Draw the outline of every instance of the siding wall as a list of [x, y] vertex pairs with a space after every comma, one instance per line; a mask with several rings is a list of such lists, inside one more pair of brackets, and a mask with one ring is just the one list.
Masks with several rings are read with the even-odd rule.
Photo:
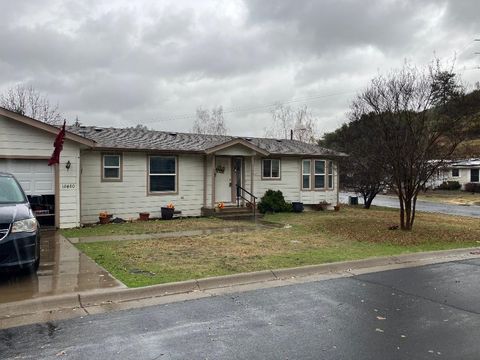
[[139, 212], [148, 211], [151, 217], [159, 217], [161, 207], [173, 201], [176, 209], [182, 211], [182, 216], [199, 216], [203, 205], [203, 196], [204, 179], [203, 175], [204, 167], [203, 155], [178, 155], [178, 194], [154, 195], [147, 195], [147, 154], [142, 152], [124, 152], [122, 157], [123, 165], [123, 180], [119, 182], [101, 182], [101, 152], [88, 150], [82, 152], [82, 170], [81, 183], [82, 189], [81, 212], [81, 223], [92, 223], [98, 221], [98, 216], [101, 211], [108, 211], [116, 217], [127, 219], [131, 218], [138, 219]]
[[[43, 131], [7, 118], [0, 115], [0, 157], [22, 157], [26, 159], [38, 157], [51, 157], [55, 135]], [[80, 226], [80, 214], [79, 210], [80, 198], [79, 190], [80, 148], [78, 144], [66, 139], [61, 154], [59, 169], [60, 189], [60, 209], [55, 209], [60, 215], [60, 227], [64, 228]], [[62, 189], [62, 184], [73, 184], [74, 188], [68, 188]], [[68, 172], [64, 165], [70, 160], [71, 166]]]
[[[267, 189], [277, 190], [281, 190], [284, 196], [287, 201], [300, 201], [307, 205], [312, 204], [317, 204], [322, 201], [327, 201], [333, 205], [337, 205], [337, 191], [338, 187], [337, 166], [334, 161], [334, 188], [330, 190], [304, 191], [301, 190], [301, 162], [303, 158], [287, 157], [281, 158], [281, 176], [280, 180], [262, 180], [261, 165], [262, 161], [262, 157], [256, 157], [254, 168], [254, 193], [257, 197], [261, 197]], [[250, 175], [250, 161], [246, 160], [246, 173]], [[249, 187], [250, 182], [246, 181]]]
[[443, 173], [443, 177], [444, 181], [457, 181], [461, 184], [463, 189], [465, 184], [471, 182], [471, 168], [459, 168], [459, 176], [457, 177], [453, 177], [452, 174], [452, 170], [450, 169], [444, 171]]

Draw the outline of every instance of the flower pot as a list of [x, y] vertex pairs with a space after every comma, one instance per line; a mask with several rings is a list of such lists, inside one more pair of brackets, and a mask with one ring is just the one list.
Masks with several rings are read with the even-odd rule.
[[150, 213], [146, 212], [141, 212], [140, 214], [139, 212], [139, 217], [140, 221], [148, 221], [149, 219]]
[[161, 218], [165, 220], [170, 220], [173, 218], [174, 212], [174, 208], [161, 207]]
[[340, 205], [335, 205], [334, 207], [334, 211], [339, 211], [340, 209]]
[[111, 219], [113, 215], [111, 214], [110, 214], [106, 216], [99, 217], [99, 220], [100, 224], [106, 224], [110, 223]]

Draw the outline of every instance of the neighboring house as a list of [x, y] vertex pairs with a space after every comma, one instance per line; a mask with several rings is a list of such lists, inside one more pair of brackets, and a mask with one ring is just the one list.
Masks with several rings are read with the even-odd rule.
[[435, 175], [429, 182], [429, 186], [433, 188], [437, 187], [441, 184], [446, 181], [458, 181], [464, 190], [465, 184], [470, 183], [480, 183], [480, 158], [473, 158], [471, 159], [466, 159], [453, 161], [445, 166], [443, 169], [439, 169]]
[[172, 202], [183, 216], [200, 216], [213, 208], [220, 202], [235, 206], [237, 184], [260, 198], [268, 189], [281, 190], [287, 201], [298, 201], [308, 205], [326, 201], [335, 206], [338, 202], [338, 168], [337, 161], [343, 154], [314, 145], [292, 140], [206, 135], [143, 130], [131, 128], [122, 129], [93, 127], [68, 127], [59, 166], [47, 167], [47, 161], [53, 150], [53, 144], [58, 128], [0, 108], [0, 170], [11, 172], [17, 176], [34, 204], [38, 204], [38, 213], [46, 217], [53, 217], [55, 225], [62, 228], [97, 222], [100, 211], [106, 211], [124, 219], [137, 218], [140, 212], [150, 212], [152, 217], [160, 216], [160, 207]]

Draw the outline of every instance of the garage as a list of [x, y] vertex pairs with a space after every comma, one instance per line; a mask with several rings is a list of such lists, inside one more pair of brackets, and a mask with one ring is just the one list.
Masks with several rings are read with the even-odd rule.
[[54, 167], [48, 166], [48, 160], [44, 159], [0, 159], [0, 171], [11, 173], [15, 176], [21, 185], [31, 204], [32, 208], [40, 224], [44, 226], [55, 226], [55, 174]]

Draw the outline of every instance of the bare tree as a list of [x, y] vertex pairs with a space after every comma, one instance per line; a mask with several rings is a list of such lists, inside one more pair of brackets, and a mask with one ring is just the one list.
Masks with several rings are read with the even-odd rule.
[[218, 107], [214, 108], [210, 111], [199, 107], [196, 111], [196, 118], [193, 127], [193, 132], [200, 134], [227, 135], [227, 129], [225, 123], [223, 112], [223, 106]]
[[379, 158], [389, 179], [389, 183], [396, 192], [400, 203], [400, 225], [402, 230], [411, 230], [414, 224], [416, 203], [418, 194], [425, 186], [430, 177], [450, 159], [458, 145], [467, 137], [470, 120], [470, 107], [466, 106], [463, 87], [461, 87], [456, 76], [442, 70], [438, 63], [425, 70], [420, 70], [407, 64], [401, 69], [393, 71], [385, 77], [381, 75], [373, 79], [370, 85], [352, 102], [352, 118], [359, 119], [364, 116], [371, 116], [376, 120], [370, 131], [369, 139], [380, 149]]
[[293, 131], [293, 139], [304, 142], [315, 143], [316, 133], [315, 120], [311, 112], [306, 105], [300, 108], [294, 109], [289, 106], [286, 106], [278, 103], [271, 111], [272, 117], [272, 123], [270, 127], [265, 130], [265, 136], [269, 137], [289, 139], [292, 129]]
[[19, 85], [10, 89], [4, 94], [0, 94], [0, 106], [1, 106], [9, 110], [35, 119], [47, 123], [56, 125], [62, 122], [63, 117], [59, 110], [58, 104], [54, 105], [44, 96], [34, 89], [33, 86]]
[[345, 170], [341, 174], [341, 182], [346, 189], [352, 190], [356, 193], [361, 194], [364, 200], [364, 208], [369, 209], [376, 195], [384, 189], [388, 179], [388, 175], [385, 171], [382, 161], [382, 152], [377, 142], [371, 140], [371, 129], [375, 127], [375, 120], [374, 116], [363, 116], [359, 119], [353, 119], [333, 132], [324, 134], [323, 138], [319, 141], [319, 145], [347, 153], [347, 157], [340, 159], [340, 167]]

